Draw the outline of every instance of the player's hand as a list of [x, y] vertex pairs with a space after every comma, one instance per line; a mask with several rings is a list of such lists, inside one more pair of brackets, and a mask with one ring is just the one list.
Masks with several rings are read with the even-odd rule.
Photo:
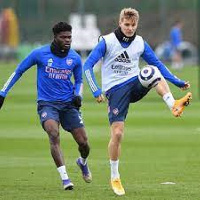
[[99, 104], [100, 103], [105, 101], [105, 99], [103, 95], [102, 93], [101, 96], [100, 94], [97, 98], [96, 96], [96, 100]]
[[82, 105], [82, 100], [81, 96], [75, 96], [72, 101], [72, 103], [75, 107], [80, 108]]
[[190, 84], [188, 80], [187, 82], [186, 80], [185, 85], [180, 89], [185, 90], [190, 88]]
[[0, 110], [3, 105], [5, 97], [4, 97], [0, 95]]

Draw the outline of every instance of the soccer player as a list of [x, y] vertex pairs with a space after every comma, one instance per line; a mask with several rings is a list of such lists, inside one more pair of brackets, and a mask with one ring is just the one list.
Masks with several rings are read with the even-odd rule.
[[[84, 181], [88, 183], [92, 181], [92, 176], [87, 164], [87, 160], [90, 149], [80, 111], [79, 110], [81, 106], [82, 94], [82, 68], [81, 57], [71, 48], [72, 36], [72, 26], [64, 22], [59, 22], [53, 26], [52, 30], [54, 35], [54, 39], [51, 44], [43, 46], [34, 50], [21, 62], [5, 84], [0, 92], [0, 109], [2, 106], [5, 98], [8, 92], [21, 76], [23, 73], [34, 65], [37, 65], [37, 94], [38, 112], [43, 129], [48, 133], [51, 154], [61, 178], [63, 186], [65, 190], [72, 190], [74, 186], [67, 173], [63, 155], [60, 146], [59, 126], [61, 125], [63, 129], [71, 133], [74, 139], [78, 145], [78, 149], [80, 153], [80, 157], [76, 161], [77, 165], [80, 167]], [[74, 84], [72, 83], [71, 78], [73, 74], [74, 80]]]
[[[84, 66], [84, 72], [90, 88], [97, 102], [100, 103], [104, 101], [104, 96], [102, 92], [104, 92], [108, 100], [108, 116], [110, 124], [111, 136], [108, 146], [108, 150], [110, 159], [111, 175], [111, 185], [114, 192], [118, 195], [124, 195], [125, 191], [122, 185], [118, 168], [119, 164], [119, 159], [121, 147], [121, 143], [124, 133], [124, 122], [126, 118], [130, 104], [138, 101], [142, 98], [149, 92], [150, 88], [143, 87], [138, 78], [138, 75], [140, 71], [139, 66], [139, 58], [141, 57], [150, 65], [152, 65], [158, 69], [161, 77], [161, 79], [155, 87], [156, 91], [160, 95], [171, 110], [172, 114], [176, 117], [179, 117], [182, 113], [185, 106], [189, 104], [190, 99], [192, 98], [192, 94], [189, 91], [184, 97], [179, 100], [175, 100], [166, 81], [167, 80], [182, 89], [188, 89], [190, 86], [189, 82], [181, 80], [172, 74], [166, 67], [155, 55], [153, 51], [146, 41], [140, 36], [136, 34], [136, 31], [138, 26], [139, 16], [138, 11], [132, 8], [125, 8], [121, 10], [119, 18], [119, 27], [111, 33], [102, 37], [102, 39], [92, 51], [86, 60]], [[95, 64], [103, 57], [101, 70], [102, 78], [102, 90], [98, 85], [94, 75], [93, 68]]]
[[175, 69], [179, 70], [183, 68], [183, 60], [181, 51], [180, 46], [182, 42], [182, 30], [183, 24], [180, 20], [176, 20], [174, 24], [170, 31], [170, 40], [172, 48], [171, 55], [172, 53], [172, 68]]

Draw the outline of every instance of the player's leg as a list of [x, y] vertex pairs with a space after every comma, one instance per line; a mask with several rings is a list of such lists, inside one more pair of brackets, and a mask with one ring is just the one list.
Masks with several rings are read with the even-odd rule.
[[161, 96], [166, 103], [169, 108], [172, 109], [173, 106], [175, 102], [175, 100], [166, 81], [163, 77], [161, 79], [155, 87], [155, 89], [158, 95], [159, 94]]
[[92, 181], [92, 176], [87, 163], [87, 160], [89, 153], [90, 150], [86, 133], [84, 127], [83, 121], [81, 115], [81, 113], [77, 109], [70, 105], [66, 105], [65, 110], [66, 111], [61, 112], [60, 117], [60, 121], [62, 126], [64, 130], [71, 132], [74, 139], [77, 143], [78, 145], [78, 149], [80, 153], [80, 158], [78, 158], [76, 162], [80, 168], [82, 172], [83, 179], [88, 183]]
[[66, 171], [64, 160], [60, 146], [59, 126], [59, 115], [58, 110], [51, 106], [50, 103], [48, 103], [41, 101], [43, 102], [38, 102], [38, 113], [40, 117], [40, 120], [44, 130], [47, 132], [49, 139], [51, 155], [52, 155], [54, 161], [58, 171], [62, 180], [63, 186], [65, 190], [69, 190], [73, 189], [73, 183], [71, 183], [71, 182]]
[[66, 171], [66, 168], [63, 155], [60, 146], [60, 142], [59, 129], [59, 125], [57, 121], [50, 119], [43, 123], [44, 130], [46, 131], [49, 137], [49, 141], [51, 154], [57, 167], [57, 169], [59, 173], [63, 183], [63, 186], [65, 190], [69, 190], [73, 189], [73, 184], [70, 180]]
[[124, 133], [124, 122], [113, 122], [110, 128], [110, 140], [108, 146], [108, 151], [110, 160], [111, 170], [111, 179], [121, 178], [120, 177], [119, 171], [118, 169], [119, 159], [121, 151], [121, 143]]
[[182, 114], [185, 107], [186, 106], [187, 106], [192, 98], [192, 93], [188, 92], [184, 97], [178, 100], [175, 100], [166, 81], [157, 68], [153, 66], [145, 66], [141, 71], [139, 75], [139, 80], [143, 87], [147, 87], [150, 85], [156, 89], [156, 91], [163, 99], [172, 112], [172, 113], [175, 117], [179, 117]]
[[[108, 151], [111, 163], [112, 162], [118, 162], [119, 156], [120, 158], [121, 148], [121, 142], [123, 138], [124, 132], [124, 122], [122, 121], [118, 121], [120, 122], [113, 122], [110, 128], [110, 140], [108, 146]], [[115, 170], [111, 170], [111, 178], [119, 178], [119, 174], [118, 169], [117, 167], [115, 172]]]
[[182, 69], [184, 65], [183, 62], [182, 58], [181, 51], [177, 49], [176, 48], [172, 57], [172, 68], [178, 70]]
[[178, 100], [175, 100], [166, 81], [163, 77], [162, 77], [161, 81], [155, 86], [156, 91], [163, 99], [169, 108], [172, 112], [172, 114], [176, 117], [180, 117], [183, 112], [185, 108], [190, 102], [192, 98], [192, 93], [190, 92], [188, 92], [185, 96]]
[[128, 110], [131, 97], [131, 86], [132, 84], [130, 83], [119, 89], [107, 95], [108, 101], [108, 114], [110, 125], [110, 140], [108, 146], [108, 151], [110, 160], [111, 180], [111, 186], [115, 194], [120, 195], [124, 195], [125, 191], [121, 183], [120, 175], [119, 170], [119, 161], [121, 149], [121, 144], [124, 134], [124, 121], [125, 121]]
[[111, 132], [110, 140], [108, 145], [108, 149], [110, 160], [111, 179], [111, 185], [114, 192], [115, 193], [118, 195], [124, 195], [125, 193], [125, 191], [121, 183], [119, 171], [119, 159], [121, 151], [121, 143], [124, 133], [124, 122], [120, 121], [121, 122], [113, 122], [110, 128]]
[[80, 168], [82, 172], [83, 180], [84, 178], [85, 182], [90, 183], [92, 180], [92, 175], [90, 171], [87, 163], [87, 159], [89, 155], [90, 149], [88, 142], [88, 141], [85, 130], [82, 126], [81, 128], [77, 128], [72, 130], [71, 132], [75, 141], [76, 141], [78, 145], [78, 149], [80, 153], [80, 157], [76, 160], [77, 164]]
[[59, 127], [58, 122], [54, 120], [50, 119], [46, 121], [45, 121], [43, 125], [44, 129], [47, 133], [49, 138], [50, 148], [51, 154], [57, 167], [64, 165], [64, 159], [60, 148], [60, 144]]

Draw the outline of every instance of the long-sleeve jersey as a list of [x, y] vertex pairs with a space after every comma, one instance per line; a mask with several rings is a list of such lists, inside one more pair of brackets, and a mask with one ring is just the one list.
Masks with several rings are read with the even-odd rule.
[[[9, 91], [12, 87], [22, 75], [25, 71], [32, 67], [32, 66], [37, 65], [37, 101], [41, 100], [53, 102], [54, 101], [59, 101], [66, 102], [71, 101], [74, 95], [82, 95], [82, 65], [80, 56], [74, 50], [70, 49], [67, 56], [63, 58], [58, 57], [52, 53], [50, 49], [50, 45], [46, 45], [32, 51], [18, 66], [9, 78], [3, 87], [0, 91], [0, 95], [5, 97]], [[72, 74], [74, 77], [74, 85], [71, 80]]]
[[[135, 42], [129, 49], [127, 49], [131, 44], [126, 42], [120, 43], [114, 35], [114, 33], [107, 35], [113, 39], [106, 40], [105, 37], [100, 41], [90, 54], [83, 66], [87, 81], [90, 87], [94, 97], [98, 97], [102, 92], [102, 91], [97, 82], [94, 75], [93, 68], [98, 61], [103, 58], [103, 64], [101, 69], [102, 73], [102, 81], [103, 91], [107, 92], [114, 88], [120, 87], [137, 78], [139, 71], [139, 57], [142, 57], [149, 65], [153, 65], [157, 67], [160, 71], [164, 78], [179, 87], [183, 87], [186, 83], [184, 81], [179, 79], [171, 73], [168, 69], [156, 56], [154, 52], [151, 48], [146, 41], [143, 40], [140, 36], [136, 36]], [[117, 68], [119, 69], [123, 69], [123, 75], [119, 76]], [[128, 72], [132, 70], [131, 68], [135, 68], [132, 74], [132, 78]], [[134, 55], [133, 59], [130, 55]], [[131, 63], [128, 67], [127, 63]], [[133, 53], [130, 51], [136, 51]], [[131, 65], [132, 62], [133, 67]], [[111, 40], [111, 42], [108, 41]]]
[[178, 48], [182, 41], [182, 34], [181, 29], [177, 27], [173, 27], [170, 32], [170, 40], [173, 47]]

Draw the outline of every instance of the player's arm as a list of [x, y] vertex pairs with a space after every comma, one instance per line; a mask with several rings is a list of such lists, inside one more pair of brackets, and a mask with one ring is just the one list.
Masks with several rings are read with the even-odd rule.
[[3, 87], [0, 91], [0, 110], [4, 102], [5, 97], [6, 97], [8, 92], [19, 79], [25, 71], [29, 69], [32, 66], [36, 64], [36, 55], [35, 57], [36, 52], [34, 51], [22, 61], [8, 79], [6, 83], [5, 83]]
[[104, 96], [103, 96], [101, 88], [98, 86], [94, 73], [93, 68], [98, 61], [105, 55], [106, 49], [106, 44], [104, 39], [102, 39], [92, 51], [86, 60], [86, 61], [83, 67], [87, 82], [93, 94], [93, 95], [96, 99], [98, 103], [104, 101]]
[[148, 44], [147, 42], [144, 42], [144, 51], [142, 55], [141, 55], [142, 57], [149, 65], [153, 65], [157, 67], [160, 71], [164, 78], [175, 85], [183, 89], [187, 89], [191, 86], [190, 85], [188, 81], [184, 81], [178, 78], [170, 72], [168, 68], [159, 60], [152, 49]]
[[76, 60], [77, 62], [75, 67], [73, 71], [74, 81], [74, 94], [75, 96], [73, 100], [73, 104], [77, 107], [80, 108], [82, 104], [82, 98], [83, 86], [82, 69], [82, 64], [80, 56], [78, 56]]

